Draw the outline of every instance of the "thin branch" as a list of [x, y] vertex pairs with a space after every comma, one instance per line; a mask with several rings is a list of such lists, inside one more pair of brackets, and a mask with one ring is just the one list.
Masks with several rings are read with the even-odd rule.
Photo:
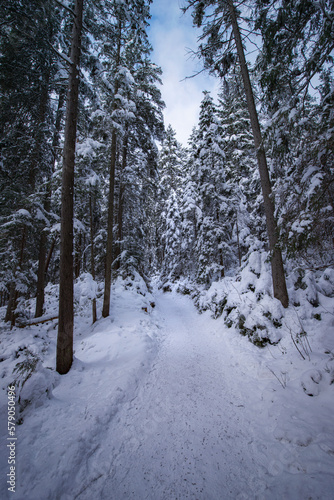
[[73, 63], [67, 55], [61, 53], [56, 49], [53, 46], [50, 42], [48, 43], [51, 49], [60, 57], [68, 64], [72, 66], [73, 64]]
[[181, 80], [180, 81], [180, 82], [190, 79], [197, 77], [198, 75], [204, 72], [208, 71], [208, 69], [204, 68], [202, 68], [202, 69], [198, 71], [192, 75], [191, 76], [187, 76]]
[[286, 382], [282, 381], [284, 382], [281, 381], [272, 369], [267, 366], [268, 370], [273, 374], [285, 390], [286, 386]]
[[56, 3], [63, 8], [69, 12], [75, 17], [76, 17], [76, 15], [74, 11], [69, 7], [64, 4], [59, 0], [55, 0]]
[[255, 30], [250, 30], [246, 28], [241, 26], [240, 28], [239, 28], [241, 32], [247, 32], [248, 34], [252, 34], [257, 36], [261, 36], [261, 33], [259, 32], [253, 31]]
[[293, 336], [292, 330], [289, 327], [291, 338], [297, 350], [301, 356], [304, 361], [306, 359], [297, 345], [297, 344]]

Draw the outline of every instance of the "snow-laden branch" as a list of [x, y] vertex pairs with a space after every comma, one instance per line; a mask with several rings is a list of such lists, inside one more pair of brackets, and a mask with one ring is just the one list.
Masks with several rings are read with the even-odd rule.
[[76, 16], [75, 12], [69, 7], [59, 0], [55, 0], [56, 3], [63, 8], [69, 12], [74, 16]]
[[57, 55], [61, 58], [68, 64], [71, 66], [73, 65], [73, 63], [71, 59], [65, 54], [60, 52], [56, 49], [55, 48], [50, 42], [49, 44], [50, 48], [54, 51], [56, 55]]

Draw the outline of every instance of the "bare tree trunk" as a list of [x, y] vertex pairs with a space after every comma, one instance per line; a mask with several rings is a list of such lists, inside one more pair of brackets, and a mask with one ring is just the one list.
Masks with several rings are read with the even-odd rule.
[[44, 301], [45, 274], [46, 247], [47, 243], [47, 236], [45, 231], [43, 230], [41, 234], [39, 248], [39, 261], [37, 277], [37, 287], [36, 298], [35, 319], [43, 315]]
[[236, 224], [237, 240], [238, 254], [239, 266], [241, 266], [241, 252], [240, 243], [239, 234], [238, 219], [238, 215], [237, 213]]
[[[45, 231], [42, 231], [40, 240], [39, 255], [39, 262], [37, 278], [36, 306], [35, 313], [35, 318], [42, 316], [44, 304], [44, 297], [45, 279], [47, 268], [46, 261], [47, 263], [47, 235]], [[57, 148], [59, 144], [59, 135], [61, 124], [62, 110], [65, 99], [65, 89], [61, 89], [59, 96], [55, 127], [52, 146], [53, 154], [53, 163], [51, 171], [54, 172], [56, 157], [57, 159]], [[45, 211], [49, 213], [51, 206], [51, 177], [47, 186], [45, 197], [44, 206]], [[52, 251], [54, 246], [54, 242], [51, 245]]]
[[45, 263], [45, 271], [44, 273], [46, 274], [48, 270], [51, 259], [56, 242], [56, 238], [54, 238], [51, 243], [47, 257]]
[[[111, 284], [111, 274], [113, 258], [113, 236], [114, 214], [114, 200], [115, 178], [116, 163], [117, 143], [117, 137], [115, 128], [112, 133], [111, 155], [110, 166], [109, 185], [108, 208], [107, 239], [105, 269], [105, 276], [104, 299], [103, 303], [102, 316], [105, 317], [109, 316], [110, 306]], [[116, 68], [119, 66], [120, 62], [121, 38], [122, 30], [121, 22], [119, 22], [119, 31], [117, 45]], [[115, 84], [114, 95], [117, 94], [119, 86], [117, 80]], [[113, 112], [116, 108], [116, 104], [115, 99], [112, 108]]]
[[[117, 216], [118, 222], [118, 232], [117, 236], [118, 244], [116, 249], [115, 258], [116, 260], [120, 256], [122, 248], [121, 247], [121, 243], [123, 235], [123, 203], [124, 189], [124, 185], [122, 181], [122, 174], [125, 170], [127, 162], [128, 148], [128, 143], [127, 136], [125, 136], [123, 144], [122, 160], [119, 191], [118, 200], [118, 212]], [[117, 270], [119, 269], [121, 262], [118, 260]]]
[[[90, 239], [91, 251], [90, 255], [91, 267], [91, 274], [94, 281], [95, 281], [95, 265], [94, 244], [94, 235], [93, 214], [92, 197], [92, 193], [90, 190], [89, 198], [89, 202], [90, 224]], [[96, 302], [96, 298], [93, 298], [92, 303], [92, 318], [93, 324], [96, 322], [97, 318]]]
[[267, 230], [271, 255], [271, 262], [274, 297], [280, 300], [284, 307], [288, 307], [289, 302], [281, 252], [278, 243], [277, 227], [274, 215], [274, 203], [273, 203], [271, 186], [267, 164], [258, 117], [248, 70], [241, 38], [235, 10], [233, 0], [227, 0], [230, 13], [233, 32], [238, 54], [248, 107], [256, 150], [262, 190], [266, 220]]
[[111, 288], [111, 273], [113, 258], [112, 252], [113, 250], [113, 236], [114, 214], [114, 198], [115, 176], [115, 172], [117, 141], [116, 132], [114, 130], [112, 136], [112, 145], [110, 167], [109, 186], [108, 209], [107, 243], [106, 250], [105, 273], [105, 283], [103, 307], [102, 312], [102, 316], [105, 317], [109, 316]]
[[[16, 315], [15, 311], [17, 306], [17, 302], [19, 295], [16, 286], [15, 281], [13, 281], [10, 286], [10, 294], [6, 312], [5, 321], [11, 322], [11, 328], [15, 327]], [[24, 250], [26, 242], [26, 238], [27, 228], [25, 225], [23, 228], [21, 241], [20, 248], [20, 255], [18, 265], [15, 271], [15, 276], [17, 272], [17, 269], [21, 270], [23, 264]]]
[[7, 322], [11, 322], [12, 320], [12, 314], [14, 309], [14, 305], [15, 295], [16, 291], [15, 282], [11, 282], [9, 288], [9, 298], [7, 306], [6, 313], [4, 321]]
[[45, 133], [44, 129], [45, 125], [45, 120], [47, 111], [47, 107], [49, 99], [49, 90], [50, 70], [46, 70], [45, 79], [41, 84], [40, 95], [39, 111], [39, 115], [37, 131], [35, 144], [30, 167], [28, 181], [31, 188], [31, 192], [35, 192], [36, 176], [37, 172], [40, 167], [40, 164], [42, 160], [42, 147], [43, 137]]
[[76, 239], [75, 248], [74, 267], [74, 275], [76, 279], [80, 276], [81, 264], [82, 264], [81, 260], [82, 248], [82, 232], [80, 232], [77, 237]]
[[59, 309], [58, 335], [57, 342], [57, 360], [56, 367], [59, 374], [67, 374], [73, 362], [73, 322], [74, 318], [73, 303], [73, 201], [75, 150], [77, 123], [79, 84], [79, 65], [80, 61], [83, 6], [84, 0], [76, 0], [75, 6], [71, 48], [71, 63], [67, 99], [65, 129], [65, 139], [63, 157], [61, 211], [60, 260]]

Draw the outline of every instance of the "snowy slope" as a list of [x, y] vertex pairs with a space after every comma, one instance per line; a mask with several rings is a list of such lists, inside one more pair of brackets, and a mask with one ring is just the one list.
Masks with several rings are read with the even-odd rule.
[[[326, 365], [318, 343], [309, 360], [302, 360], [293, 346], [280, 344], [260, 350], [235, 331], [226, 327], [222, 319], [213, 320], [208, 311], [199, 316], [190, 298], [173, 293], [156, 292], [146, 297], [115, 287], [111, 319], [100, 320], [95, 326], [76, 330], [74, 365], [68, 374], [60, 377], [54, 371], [55, 329], [44, 326], [2, 333], [2, 340], [6, 358], [1, 364], [4, 388], [10, 383], [11, 369], [16, 362], [12, 355], [19, 345], [31, 341], [31, 350], [43, 337], [45, 357], [23, 388], [27, 397], [35, 391], [31, 402], [22, 413], [23, 423], [17, 427], [17, 500], [56, 499], [62, 500], [99, 498], [116, 500], [135, 499], [163, 500], [178, 499], [218, 500], [223, 499], [333, 499], [334, 483], [334, 438], [333, 434], [334, 384], [330, 384], [331, 364]], [[2, 453], [1, 462], [1, 491], [7, 499], [4, 479], [8, 467]], [[7, 436], [3, 424], [5, 416], [4, 397], [1, 406], [2, 446]], [[312, 398], [302, 389], [305, 385], [316, 394]], [[49, 392], [37, 392], [43, 380]], [[155, 307], [149, 305], [154, 299]]]

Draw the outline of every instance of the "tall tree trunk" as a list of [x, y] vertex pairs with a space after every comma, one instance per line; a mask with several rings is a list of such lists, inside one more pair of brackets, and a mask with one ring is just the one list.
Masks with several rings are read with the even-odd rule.
[[56, 237], [55, 239], [54, 237], [51, 243], [47, 257], [45, 263], [45, 276], [48, 271], [48, 270], [50, 263], [54, 248], [55, 248], [56, 241]]
[[[104, 296], [102, 314], [103, 318], [109, 316], [110, 306], [111, 284], [111, 274], [113, 258], [113, 237], [114, 215], [114, 199], [115, 179], [117, 144], [117, 139], [116, 130], [114, 129], [112, 133], [111, 155], [110, 164], [109, 186], [108, 207], [107, 238], [105, 266], [105, 279]], [[119, 31], [117, 44], [116, 65], [116, 70], [120, 63], [121, 38], [122, 30], [121, 22], [119, 22]], [[116, 80], [114, 92], [114, 96], [117, 94], [119, 87], [117, 80]], [[112, 110], [113, 112], [116, 108], [116, 102], [114, 98]]]
[[[90, 226], [90, 239], [91, 253], [90, 251], [91, 274], [94, 281], [95, 281], [95, 266], [94, 243], [94, 235], [93, 212], [92, 193], [90, 190], [89, 197], [89, 204]], [[93, 324], [96, 322], [97, 318], [96, 302], [96, 298], [93, 298], [92, 303], [92, 318]]]
[[77, 237], [76, 239], [75, 246], [74, 269], [74, 275], [76, 279], [80, 276], [81, 264], [82, 264], [81, 260], [82, 254], [82, 232], [80, 232]]
[[67, 99], [65, 129], [65, 139], [63, 156], [61, 214], [60, 255], [59, 313], [56, 368], [59, 374], [66, 374], [72, 365], [73, 357], [73, 321], [74, 317], [73, 304], [73, 204], [75, 149], [77, 124], [79, 83], [79, 65], [80, 61], [83, 6], [84, 0], [76, 0], [75, 5], [71, 49], [71, 61]]
[[11, 282], [9, 286], [9, 299], [7, 305], [6, 314], [4, 320], [6, 322], [11, 322], [12, 320], [12, 312], [13, 314], [15, 295], [16, 291], [15, 282]]
[[[126, 134], [123, 142], [122, 161], [120, 177], [120, 183], [118, 197], [118, 212], [117, 216], [118, 222], [118, 232], [117, 236], [118, 244], [116, 249], [115, 260], [119, 257], [121, 253], [121, 243], [123, 236], [123, 203], [124, 189], [124, 185], [122, 181], [122, 174], [125, 170], [127, 162], [128, 148], [128, 139]], [[117, 268], [118, 270], [121, 264], [119, 258]]]
[[45, 122], [47, 110], [49, 99], [49, 90], [50, 70], [48, 69], [46, 70], [45, 79], [41, 85], [40, 93], [39, 114], [37, 131], [35, 144], [32, 156], [32, 159], [30, 167], [28, 180], [31, 192], [35, 192], [36, 178], [37, 173], [39, 168], [42, 161], [42, 148], [43, 140], [45, 133]]
[[243, 47], [235, 10], [233, 0], [227, 0], [229, 9], [235, 42], [240, 63], [241, 70], [246, 96], [248, 108], [257, 155], [257, 159], [260, 176], [266, 219], [267, 230], [271, 255], [271, 263], [274, 297], [280, 300], [284, 307], [288, 307], [289, 302], [285, 278], [282, 256], [278, 243], [278, 235], [277, 226], [274, 215], [274, 204], [272, 198], [272, 192], [268, 169], [256, 107]]
[[[6, 312], [5, 321], [11, 321], [11, 328], [15, 327], [16, 317], [16, 313], [15, 313], [17, 305], [17, 301], [19, 296], [16, 285], [14, 280], [10, 285], [10, 294]], [[20, 246], [20, 255], [18, 265], [15, 271], [15, 276], [17, 273], [17, 269], [21, 270], [22, 269], [24, 253], [25, 243], [26, 245], [27, 228], [25, 225], [23, 228], [21, 241]]]
[[241, 268], [241, 253], [240, 242], [239, 235], [238, 218], [238, 213], [236, 216], [236, 227], [237, 239], [238, 255], [239, 265]]
[[[43, 315], [44, 301], [45, 274], [45, 265], [47, 246], [47, 235], [45, 231], [46, 230], [42, 230], [39, 246], [39, 260], [37, 278], [36, 306], [35, 311], [35, 319]], [[45, 209], [45, 203], [44, 206]]]
[[[39, 261], [37, 279], [36, 304], [35, 317], [43, 316], [45, 279], [47, 268], [46, 262], [47, 258], [47, 235], [45, 231], [42, 231], [40, 239], [39, 250]], [[54, 172], [55, 164], [57, 157], [57, 149], [59, 145], [59, 134], [61, 126], [62, 110], [66, 94], [64, 87], [60, 92], [58, 100], [57, 114], [56, 115], [55, 129], [53, 137], [52, 149], [53, 155], [53, 162], [51, 170], [52, 174]], [[51, 208], [51, 197], [52, 193], [51, 188], [51, 177], [47, 184], [46, 194], [45, 192], [44, 211], [49, 212]], [[52, 251], [54, 246], [54, 242], [51, 245]]]
[[107, 242], [106, 249], [105, 272], [105, 278], [104, 299], [103, 303], [102, 316], [105, 317], [109, 316], [111, 288], [111, 273], [113, 258], [113, 236], [114, 214], [114, 199], [115, 177], [116, 158], [117, 146], [117, 139], [116, 132], [112, 131], [112, 144], [110, 166], [109, 185], [108, 208]]

